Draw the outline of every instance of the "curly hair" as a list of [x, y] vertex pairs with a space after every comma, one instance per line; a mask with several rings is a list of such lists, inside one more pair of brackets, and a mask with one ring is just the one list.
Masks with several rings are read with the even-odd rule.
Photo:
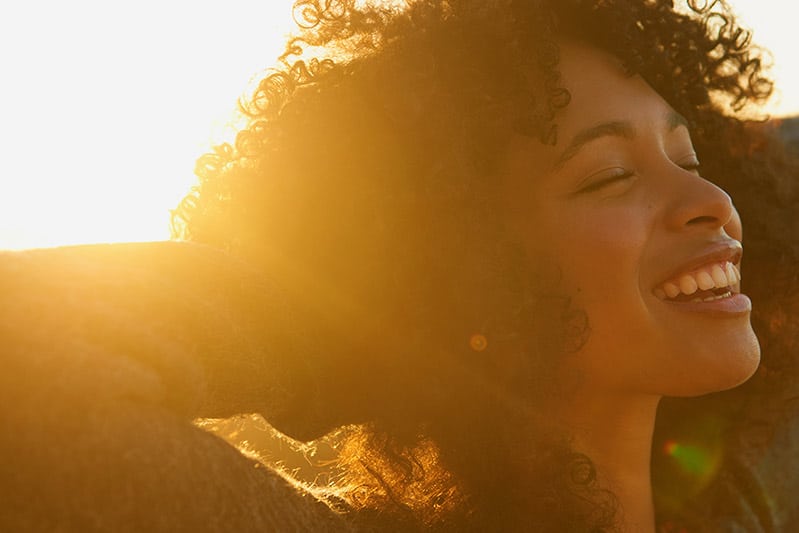
[[[560, 355], [579, 349], [591, 333], [587, 317], [552, 286], [559, 273], [527, 256], [502, 224], [495, 190], [497, 165], [511, 135], [520, 133], [550, 144], [558, 141], [554, 118], [569, 102], [568, 87], [560, 86], [558, 39], [577, 38], [620, 58], [630, 74], [639, 74], [677, 111], [688, 119], [705, 176], [730, 192], [746, 224], [748, 290], [757, 305], [752, 319], [766, 355], [757, 376], [741, 388], [700, 399], [664, 401], [657, 422], [654, 483], [660, 524], [703, 524], [704, 513], [723, 505], [726, 459], [758, 453], [749, 433], [778, 423], [779, 412], [762, 408], [765, 398], [778, 407], [797, 337], [799, 239], [794, 216], [798, 194], [791, 180], [798, 168], [764, 127], [747, 125], [735, 114], [767, 99], [772, 91], [758, 51], [722, 1], [689, 1], [685, 9], [675, 9], [671, 0], [419, 0], [407, 4], [345, 0], [298, 0], [293, 8], [301, 32], [289, 41], [279, 67], [267, 75], [241, 106], [249, 121], [232, 145], [222, 144], [196, 162], [199, 182], [173, 213], [174, 236], [218, 246], [261, 267], [309, 309], [308, 335], [320, 339], [318, 359], [306, 362], [329, 416], [309, 425], [277, 420], [278, 428], [306, 441], [345, 424], [341, 457], [342, 474], [334, 489], [360, 521], [447, 530], [528, 529], [532, 517], [540, 531], [611, 530], [617, 523], [615, 496], [598, 484], [592, 461], [570, 449], [567, 438], [549, 430], [544, 416], [534, 430], [527, 423], [540, 398], [559, 393], [550, 377]], [[672, 458], [657, 451], [686, 434], [721, 457], [709, 475], [676, 474]]]

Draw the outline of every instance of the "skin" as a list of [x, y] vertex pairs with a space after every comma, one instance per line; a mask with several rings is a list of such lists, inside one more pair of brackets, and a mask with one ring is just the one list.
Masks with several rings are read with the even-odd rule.
[[[655, 531], [649, 466], [656, 407], [662, 396], [693, 396], [734, 387], [752, 375], [759, 362], [759, 345], [750, 324], [748, 299], [738, 296], [736, 311], [692, 307], [661, 301], [652, 290], [708, 251], [741, 239], [741, 225], [728, 194], [701, 177], [689, 132], [673, 109], [639, 76], [627, 76], [616, 58], [573, 41], [561, 45], [561, 84], [571, 92], [571, 103], [555, 117], [559, 142], [553, 147], [520, 136], [511, 143], [502, 175], [507, 224], [519, 237], [532, 261], [552, 262], [563, 275], [552, 283], [572, 298], [573, 306], [586, 312], [591, 334], [578, 352], [564, 357], [562, 381], [570, 400], [551, 406], [556, 419], [574, 439], [575, 446], [594, 460], [600, 477], [619, 498], [625, 531]], [[569, 148], [589, 127], [615, 123], [575, 150]]]

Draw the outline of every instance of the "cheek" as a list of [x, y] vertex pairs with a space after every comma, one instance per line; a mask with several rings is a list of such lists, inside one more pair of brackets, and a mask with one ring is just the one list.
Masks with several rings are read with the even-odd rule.
[[641, 266], [650, 239], [648, 223], [636, 209], [614, 209], [595, 213], [590, 217], [575, 217], [559, 226], [549, 244], [562, 273], [561, 288], [572, 297], [573, 306], [585, 312], [589, 321], [590, 334], [579, 356], [573, 359], [574, 363], [595, 376], [608, 372], [612, 373], [602, 381], [615, 379], [617, 369], [624, 365], [626, 360], [611, 362], [615, 354], [624, 354], [649, 348], [652, 337], [652, 318], [644, 299], [647, 288], [641, 284]]
[[599, 305], [603, 307], [624, 304], [623, 298], [639, 293], [639, 274], [642, 255], [647, 243], [647, 225], [642, 222], [640, 215], [636, 210], [619, 208], [602, 210], [571, 217], [549, 230], [554, 237], [549, 240], [563, 274], [563, 281], [567, 289], [578, 291], [576, 295], [585, 305]]

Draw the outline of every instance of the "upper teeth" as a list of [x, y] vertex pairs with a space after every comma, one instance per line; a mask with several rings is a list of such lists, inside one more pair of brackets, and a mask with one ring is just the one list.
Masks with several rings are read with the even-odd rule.
[[674, 298], [681, 294], [690, 295], [699, 290], [708, 290], [716, 288], [725, 288], [735, 286], [740, 280], [740, 273], [736, 266], [729, 262], [722, 262], [705, 266], [698, 270], [682, 275], [666, 282], [653, 290], [655, 294], [659, 299]]

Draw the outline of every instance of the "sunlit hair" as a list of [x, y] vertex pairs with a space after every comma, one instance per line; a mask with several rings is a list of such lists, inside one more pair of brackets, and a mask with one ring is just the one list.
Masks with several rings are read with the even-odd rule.
[[[172, 215], [176, 237], [219, 246], [257, 265], [312, 311], [307, 335], [319, 338], [319, 358], [305, 362], [326, 386], [329, 417], [314, 418], [314, 424], [286, 421], [277, 428], [306, 440], [343, 425], [342, 474], [333, 491], [359, 521], [462, 531], [528, 529], [532, 521], [541, 532], [611, 529], [617, 521], [615, 497], [598, 484], [591, 460], [574, 452], [535, 410], [540, 397], [556, 394], [551, 377], [557, 360], [580, 348], [590, 334], [588, 318], [558, 289], [558, 269], [541, 258], [529, 257], [502, 223], [496, 196], [496, 168], [511, 135], [521, 133], [547, 143], [558, 142], [553, 117], [569, 103], [568, 88], [560, 85], [558, 38], [579, 39], [619, 57], [629, 72], [639, 74], [689, 121], [704, 175], [730, 192], [746, 224], [746, 288], [755, 301], [754, 325], [766, 352], [762, 369], [750, 383], [731, 393], [663, 405], [657, 428], [655, 487], [660, 523], [702, 524], [703, 514], [725, 504], [725, 468], [752, 447], [742, 438], [756, 415], [772, 426], [773, 414], [748, 409], [752, 398], [776, 397], [796, 337], [798, 240], [793, 222], [781, 213], [796, 205], [796, 192], [782, 176], [797, 172], [762, 128], [746, 127], [734, 114], [768, 98], [773, 86], [763, 75], [760, 55], [722, 2], [692, 2], [682, 12], [669, 1], [611, 0], [578, 1], [462, 0], [366, 4], [352, 0], [300, 0], [293, 11], [303, 31], [288, 43], [280, 68], [268, 74], [241, 107], [250, 120], [233, 145], [223, 144], [197, 162], [198, 184]], [[699, 476], [678, 468], [690, 445], [713, 455]]]

